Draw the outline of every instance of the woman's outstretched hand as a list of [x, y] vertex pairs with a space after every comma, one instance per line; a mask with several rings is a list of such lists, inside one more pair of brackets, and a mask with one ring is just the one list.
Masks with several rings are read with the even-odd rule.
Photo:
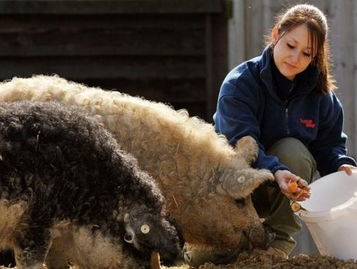
[[[287, 170], [279, 170], [275, 172], [274, 177], [282, 192], [284, 194], [289, 198], [295, 201], [303, 201], [309, 198], [310, 196], [310, 192], [306, 182], [294, 174]], [[296, 183], [294, 188], [290, 187], [292, 183]]]

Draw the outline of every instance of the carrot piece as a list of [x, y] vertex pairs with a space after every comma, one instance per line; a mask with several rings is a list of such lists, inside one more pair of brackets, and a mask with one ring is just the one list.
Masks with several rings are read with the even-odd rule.
[[288, 184], [288, 190], [290, 193], [294, 193], [297, 192], [298, 188], [298, 186], [297, 182], [293, 181], [290, 181]]

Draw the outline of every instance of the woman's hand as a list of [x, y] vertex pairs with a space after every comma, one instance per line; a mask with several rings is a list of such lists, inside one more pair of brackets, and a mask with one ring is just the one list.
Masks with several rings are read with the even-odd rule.
[[298, 181], [298, 177], [289, 171], [287, 170], [277, 170], [274, 175], [275, 179], [275, 180], [278, 184], [281, 190], [284, 194], [289, 193], [288, 186], [288, 185], [290, 181]]
[[341, 165], [338, 169], [338, 171], [345, 171], [348, 175], [352, 175], [352, 173], [355, 169], [357, 172], [357, 167], [356, 167], [352, 165], [346, 164]]
[[297, 189], [292, 192], [290, 191], [288, 186], [291, 181], [299, 182], [301, 180], [299, 177], [287, 170], [277, 170], [274, 175], [275, 179], [275, 180], [279, 186], [283, 194], [284, 194], [289, 198], [293, 200], [299, 201], [303, 201], [310, 197], [310, 192], [308, 192], [302, 188], [298, 185]]

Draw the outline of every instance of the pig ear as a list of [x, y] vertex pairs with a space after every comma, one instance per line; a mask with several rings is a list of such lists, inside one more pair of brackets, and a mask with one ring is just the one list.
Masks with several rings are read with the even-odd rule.
[[220, 184], [218, 184], [216, 189], [218, 193], [223, 195], [227, 195], [235, 199], [239, 199], [244, 198], [250, 195], [259, 185], [268, 180], [274, 180], [274, 176], [270, 171], [263, 169], [244, 168], [246, 169], [237, 170], [236, 172], [230, 171], [233, 173], [225, 173], [220, 179]]
[[245, 136], [238, 140], [234, 148], [234, 149], [236, 153], [236, 159], [240, 161], [244, 161], [249, 165], [254, 161], [256, 160], [258, 153], [258, 145], [256, 141], [253, 137], [249, 136]]

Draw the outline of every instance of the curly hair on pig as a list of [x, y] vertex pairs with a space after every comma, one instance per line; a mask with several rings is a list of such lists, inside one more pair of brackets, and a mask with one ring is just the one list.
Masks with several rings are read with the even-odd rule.
[[152, 251], [160, 252], [164, 257], [175, 257], [179, 252], [181, 242], [177, 231], [166, 216], [163, 196], [151, 177], [138, 168], [136, 160], [130, 155], [120, 150], [116, 141], [108, 131], [92, 117], [87, 116], [77, 108], [69, 107], [64, 108], [58, 103], [21, 102], [9, 103], [0, 103], [0, 249], [11, 248], [15, 251], [17, 268], [41, 268], [44, 261], [48, 268], [67, 268], [68, 262], [84, 268], [148, 268]]
[[177, 111], [166, 105], [114, 91], [105, 91], [99, 88], [93, 88], [77, 83], [71, 82], [57, 76], [40, 76], [29, 78], [16, 78], [0, 84], [0, 100], [10, 102], [21, 100], [48, 101], [54, 100], [66, 105], [78, 105], [91, 115], [95, 116], [115, 137], [123, 149], [135, 156], [141, 168], [153, 176], [166, 199], [168, 212], [174, 217], [182, 229], [185, 241], [192, 246], [197, 245], [203, 261], [211, 258], [202, 254], [205, 248], [208, 253], [212, 252], [211, 248], [235, 253], [243, 246], [242, 241], [247, 241], [255, 247], [264, 247], [268, 239], [249, 195], [263, 182], [273, 179], [273, 175], [267, 170], [253, 169], [250, 164], [255, 160], [258, 151], [256, 141], [250, 137], [242, 138], [234, 148], [229, 145], [226, 138], [216, 133], [213, 126], [195, 117], [190, 117], [185, 109]]

